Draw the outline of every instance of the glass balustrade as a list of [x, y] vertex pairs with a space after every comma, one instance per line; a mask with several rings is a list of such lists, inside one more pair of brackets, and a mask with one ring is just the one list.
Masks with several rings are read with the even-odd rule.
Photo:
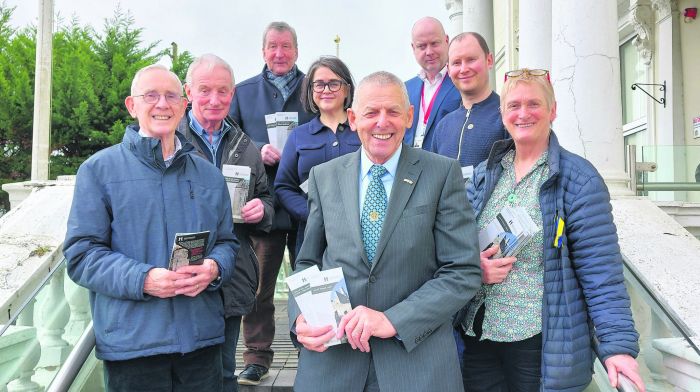
[[[662, 145], [642, 145], [636, 146], [637, 188], [638, 194], [649, 196], [651, 200], [658, 201], [700, 202], [700, 145], [680, 145], [676, 146]], [[656, 167], [654, 171], [639, 171], [645, 167], [644, 163], [654, 163]]]

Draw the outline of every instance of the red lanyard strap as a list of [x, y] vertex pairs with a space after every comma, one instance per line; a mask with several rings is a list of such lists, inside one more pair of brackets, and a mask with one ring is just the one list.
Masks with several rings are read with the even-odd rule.
[[[446, 76], [445, 75], [433, 95], [429, 104], [426, 109], [424, 104], [422, 105], [423, 113], [423, 121], [424, 125], [427, 125], [428, 120], [430, 116], [434, 102], [438, 94]], [[424, 103], [425, 101], [424, 92], [425, 82], [424, 82], [421, 89], [421, 102]]]

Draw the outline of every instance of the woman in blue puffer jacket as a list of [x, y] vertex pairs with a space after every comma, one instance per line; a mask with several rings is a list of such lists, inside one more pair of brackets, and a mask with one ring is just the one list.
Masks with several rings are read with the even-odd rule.
[[607, 189], [601, 176], [588, 161], [560, 147], [550, 127], [556, 116], [556, 105], [548, 71], [523, 69], [509, 72], [500, 97], [503, 122], [512, 138], [495, 143], [488, 158], [475, 169], [473, 180], [468, 186], [468, 193], [481, 230], [506, 206], [524, 208], [540, 230], [515, 257], [494, 257], [499, 249], [496, 245], [481, 252], [482, 288], [458, 317], [465, 342], [462, 371], [465, 391], [581, 391], [590, 383], [594, 358], [590, 341], [594, 335], [599, 340], [599, 354], [607, 367], [612, 385], [616, 386], [618, 372], [626, 375], [643, 391], [644, 387], [637, 368], [638, 337], [631, 314], [629, 297], [624, 286], [621, 256]]

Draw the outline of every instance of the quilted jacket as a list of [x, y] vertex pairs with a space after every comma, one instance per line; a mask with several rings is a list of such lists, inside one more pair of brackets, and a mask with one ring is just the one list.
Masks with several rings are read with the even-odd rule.
[[[560, 147], [556, 135], [550, 132], [548, 154], [549, 176], [541, 186], [539, 198], [543, 221], [544, 288], [542, 322], [543, 328], [542, 382], [541, 391], [581, 391], [591, 382], [594, 356], [591, 340], [594, 335], [599, 341], [599, 355], [603, 360], [614, 354], [628, 354], [636, 358], [639, 350], [638, 339], [630, 308], [630, 300], [624, 284], [622, 260], [608, 191], [600, 174], [587, 160]], [[489, 157], [475, 169], [473, 180], [466, 188], [477, 218], [493, 191], [502, 172], [501, 160], [508, 151], [515, 148], [513, 140], [503, 140], [495, 143]], [[565, 231], [559, 247], [554, 246], [557, 216], [565, 221]]]

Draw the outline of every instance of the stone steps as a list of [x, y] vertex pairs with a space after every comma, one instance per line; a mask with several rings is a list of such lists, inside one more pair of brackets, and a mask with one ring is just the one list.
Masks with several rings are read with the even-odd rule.
[[[296, 348], [293, 345], [289, 337], [288, 321], [287, 316], [287, 300], [275, 299], [275, 320], [276, 324], [275, 337], [272, 345], [275, 355], [269, 373], [269, 377], [264, 380], [257, 386], [239, 385], [239, 392], [292, 392], [298, 363], [298, 357]], [[237, 369], [240, 373], [243, 367], [243, 363], [242, 354], [245, 349], [241, 332], [236, 352], [236, 359]]]

